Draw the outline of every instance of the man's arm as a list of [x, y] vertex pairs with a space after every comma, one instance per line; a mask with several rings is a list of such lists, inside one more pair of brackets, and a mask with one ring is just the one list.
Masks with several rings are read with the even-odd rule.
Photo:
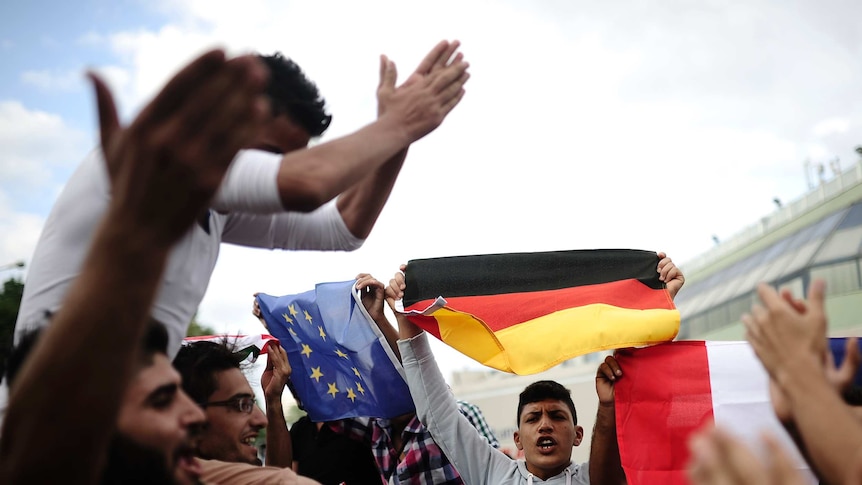
[[599, 403], [595, 426], [592, 433], [589, 466], [590, 482], [596, 484], [623, 484], [627, 483], [625, 475], [621, 465], [616, 429], [614, 394], [614, 383], [623, 376], [619, 365], [613, 356], [608, 356], [598, 369], [596, 377], [596, 386]]
[[267, 447], [266, 454], [266, 465], [284, 468], [291, 468], [293, 460], [292, 440], [287, 425], [283, 409], [282, 399], [283, 391], [289, 380], [292, 372], [286, 353], [280, 345], [273, 342], [268, 345], [267, 360], [267, 366], [261, 378], [261, 384], [263, 388], [266, 401], [266, 413], [268, 422], [266, 440]]
[[[449, 112], [458, 104], [464, 93], [463, 86], [469, 76], [467, 72], [468, 65], [459, 54], [450, 62], [444, 59], [445, 66], [425, 74], [414, 73], [404, 84], [387, 95], [386, 111], [374, 122], [347, 136], [308, 149], [285, 154], [277, 178], [278, 188], [285, 210], [311, 211], [349, 189], [359, 182], [382, 169], [387, 162], [393, 161], [379, 180], [370, 179], [366, 188], [390, 186], [383, 196], [376, 194], [370, 200], [360, 195], [369, 195], [368, 190], [358, 188], [355, 194], [349, 194], [344, 204], [348, 225], [356, 235], [367, 234], [374, 221], [367, 222], [369, 214], [378, 215], [398, 174], [394, 170], [398, 154], [412, 143], [437, 128]], [[430, 64], [436, 65], [438, 59], [451, 49], [452, 43], [442, 41], [425, 57], [433, 59]]]
[[[338, 197], [338, 208], [346, 225], [354, 236], [364, 239], [369, 235], [391, 192], [400, 171], [406, 158], [408, 148], [405, 147], [388, 160], [379, 168], [373, 171], [363, 179]], [[453, 55], [460, 45], [458, 41], [448, 43], [442, 42], [429, 52], [405, 84], [417, 82], [437, 71], [441, 71], [447, 67]], [[389, 106], [396, 91], [397, 71], [395, 64], [385, 56], [380, 57], [380, 80], [377, 91], [378, 105], [378, 117], [382, 116], [389, 110]]]
[[399, 326], [399, 344], [408, 385], [416, 407], [416, 415], [425, 426], [465, 483], [487, 484], [500, 483], [500, 477], [512, 474], [517, 467], [517, 463], [491, 446], [458, 410], [455, 398], [448, 389], [427, 342], [427, 334], [402, 314], [394, 310], [394, 301], [403, 297], [404, 283], [404, 273], [397, 273], [385, 290], [387, 301], [394, 312]]
[[266, 80], [266, 70], [251, 57], [226, 61], [222, 51], [211, 51], [197, 59], [175, 76], [128, 128], [121, 128], [110, 91], [100, 79], [92, 75], [97, 97], [101, 137], [113, 194], [107, 214], [99, 226], [82, 270], [63, 303], [63, 309], [45, 331], [21, 371], [13, 388], [0, 447], [0, 483], [96, 483], [103, 467], [108, 442], [113, 433], [123, 393], [133, 373], [139, 345], [171, 246], [184, 234], [207, 205], [238, 149], [249, 142], [265, 115], [265, 102], [261, 97]]

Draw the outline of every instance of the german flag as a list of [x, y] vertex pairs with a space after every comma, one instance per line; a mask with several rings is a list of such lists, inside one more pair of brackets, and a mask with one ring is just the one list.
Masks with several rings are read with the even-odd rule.
[[409, 319], [447, 344], [484, 365], [504, 371], [523, 375], [541, 372], [573, 357], [601, 350], [645, 345], [672, 340], [679, 330], [680, 315], [657, 271], [658, 256], [653, 251], [624, 250], [585, 250], [464, 256], [414, 260], [409, 262], [405, 273], [406, 285], [402, 306]]

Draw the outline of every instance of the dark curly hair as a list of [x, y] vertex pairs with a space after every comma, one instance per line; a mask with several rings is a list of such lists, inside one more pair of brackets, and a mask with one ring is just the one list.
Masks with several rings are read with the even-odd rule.
[[205, 403], [217, 389], [216, 373], [231, 369], [242, 369], [243, 356], [235, 353], [235, 347], [226, 339], [220, 342], [198, 341], [183, 345], [180, 349], [173, 362], [174, 368], [181, 374], [183, 390], [196, 402], [200, 404]]
[[290, 59], [283, 56], [279, 51], [270, 56], [258, 55], [259, 59], [263, 61], [270, 71], [270, 77], [267, 93], [271, 101], [271, 107], [274, 115], [286, 114], [291, 120], [301, 126], [310, 136], [314, 137], [322, 135], [330, 125], [332, 116], [326, 112], [325, 101], [321, 96], [316, 85], [308, 79], [297, 64]]

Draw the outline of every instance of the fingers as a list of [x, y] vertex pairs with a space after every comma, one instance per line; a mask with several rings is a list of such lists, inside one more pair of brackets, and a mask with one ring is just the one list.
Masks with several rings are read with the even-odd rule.
[[355, 286], [357, 290], [372, 289], [377, 289], [382, 290], [385, 288], [382, 282], [381, 282], [369, 274], [365, 273], [360, 273], [362, 274], [357, 275], [357, 282]]
[[381, 55], [380, 75], [380, 79], [378, 87], [378, 90], [389, 90], [394, 89], [397, 79], [397, 69], [395, 63], [387, 58], [385, 55]]
[[446, 52], [450, 47], [450, 43], [444, 39], [438, 43], [425, 57], [416, 68], [415, 73], [424, 75], [430, 73], [432, 69], [438, 61]]
[[[858, 344], [858, 339], [854, 337], [846, 339], [845, 348], [845, 356], [840, 366], [835, 373], [835, 380], [834, 385], [838, 388], [839, 392], [843, 392], [854, 380], [860, 364], [860, 352]], [[828, 353], [831, 357], [831, 352]]]
[[394, 301], [402, 299], [404, 290], [406, 287], [404, 271], [405, 271], [407, 266], [406, 264], [401, 264], [398, 271], [389, 282], [385, 290], [385, 297], [390, 306], [393, 306]]
[[709, 484], [714, 485], [736, 484], [743, 485], [768, 484], [765, 468], [760, 464], [748, 448], [719, 429], [712, 429], [697, 433], [689, 442], [692, 458], [689, 468], [689, 475], [693, 483], [701, 485]]
[[436, 60], [432, 68], [432, 70], [440, 69], [448, 66], [449, 62], [453, 55], [461, 45], [459, 41], [455, 40], [450, 43], [448, 47]]
[[[97, 100], [97, 108], [99, 121], [101, 144], [104, 150], [109, 150], [112, 144], [114, 137], [120, 128], [119, 120], [114, 100], [110, 90], [102, 79], [95, 72], [89, 72], [87, 75], [93, 84]], [[109, 173], [112, 173], [111, 167], [109, 167]]]
[[[188, 110], [187, 114], [177, 120], [185, 125], [177, 128], [180, 135], [192, 139], [197, 132], [211, 133], [218, 143], [209, 142], [211, 149], [221, 150], [220, 144], [226, 147], [240, 147], [246, 144], [258, 130], [269, 109], [268, 105], [262, 95], [268, 75], [264, 68], [257, 59], [247, 56], [229, 60], [223, 73], [196, 93], [195, 100], [202, 106], [212, 105], [211, 109]], [[249, 121], [241, 122], [244, 118]]]
[[770, 464], [769, 469], [769, 473], [772, 484], [791, 485], [800, 485], [806, 482], [797, 470], [796, 465], [790, 456], [773, 436], [768, 435], [763, 438], [766, 448]]
[[618, 378], [622, 376], [622, 371], [616, 359], [612, 356], [607, 356], [604, 361], [599, 367], [597, 373], [597, 377], [603, 377], [610, 381], [614, 381]]
[[224, 50], [216, 49], [205, 53], [190, 63], [171, 79], [149, 105], [138, 115], [149, 121], [159, 122], [168, 116], [182, 105], [189, 92], [193, 92], [197, 87], [206, 83], [208, 78], [215, 74], [226, 63]]
[[452, 63], [448, 66], [429, 75], [428, 79], [434, 92], [441, 93], [453, 83], [460, 89], [469, 77], [464, 75], [469, 67], [469, 63], [463, 61], [463, 55], [458, 53]]

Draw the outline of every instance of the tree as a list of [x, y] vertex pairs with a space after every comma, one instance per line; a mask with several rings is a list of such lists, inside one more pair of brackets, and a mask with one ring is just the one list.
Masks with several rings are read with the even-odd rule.
[[187, 337], [201, 336], [205, 336], [214, 335], [215, 331], [213, 328], [201, 323], [197, 321], [197, 315], [195, 314], [192, 319], [187, 331]]
[[5, 375], [6, 360], [13, 344], [14, 330], [23, 293], [24, 283], [20, 280], [12, 278], [4, 282], [2, 293], [0, 293], [0, 376]]

